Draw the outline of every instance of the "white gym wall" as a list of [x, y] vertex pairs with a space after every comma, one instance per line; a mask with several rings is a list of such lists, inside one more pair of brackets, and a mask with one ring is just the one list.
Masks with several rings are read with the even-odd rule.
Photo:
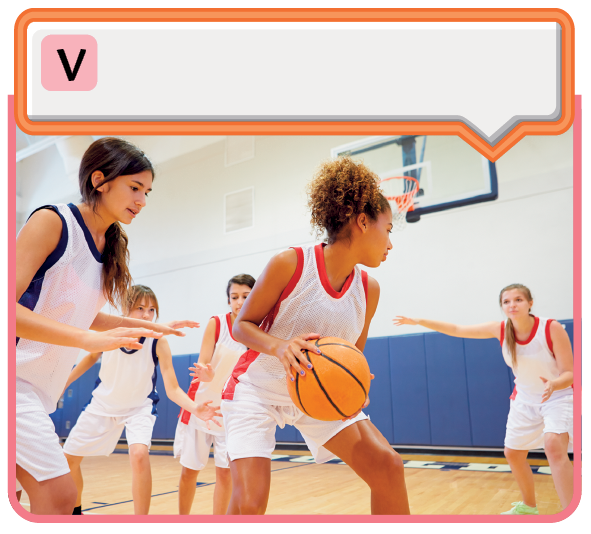
[[[131, 268], [135, 282], [150, 286], [160, 299], [161, 321], [189, 318], [205, 324], [210, 316], [228, 311], [225, 295], [227, 279], [242, 272], [258, 277], [272, 255], [292, 245], [313, 243], [306, 206], [305, 186], [320, 162], [330, 157], [330, 149], [361, 137], [281, 136], [255, 138], [254, 157], [226, 167], [226, 140], [213, 137], [208, 145], [191, 151], [189, 138], [163, 138], [159, 145], [154, 138], [128, 137], [157, 161], [156, 180], [146, 208], [127, 230], [130, 238]], [[373, 337], [421, 332], [419, 327], [391, 327], [391, 319], [397, 314], [420, 316], [468, 324], [502, 318], [497, 297], [501, 287], [516, 282], [527, 284], [535, 295], [534, 313], [559, 319], [572, 319], [573, 294], [572, 199], [572, 130], [561, 136], [527, 136], [498, 161], [499, 200], [427, 215], [401, 232], [392, 234], [393, 249], [383, 266], [367, 271], [381, 283], [381, 299], [369, 335]], [[79, 199], [63, 166], [48, 148], [17, 163], [19, 223], [38, 205]], [[254, 227], [224, 234], [224, 194], [250, 187], [254, 187]], [[173, 354], [199, 353], [202, 330], [187, 331], [187, 337], [170, 339]], [[154, 150], [175, 149], [173, 139], [185, 144], [170, 158], [154, 158]]]

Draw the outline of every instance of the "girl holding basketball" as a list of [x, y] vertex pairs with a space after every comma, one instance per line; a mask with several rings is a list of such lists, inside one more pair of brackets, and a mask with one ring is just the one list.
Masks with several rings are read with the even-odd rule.
[[[233, 338], [232, 327], [237, 316], [255, 284], [255, 279], [246, 273], [231, 277], [226, 288], [227, 296], [231, 311], [225, 314], [212, 317], [205, 330], [198, 361], [191, 375], [197, 377], [190, 386], [188, 393], [189, 397], [197, 401], [201, 399], [213, 399], [215, 405], [220, 404], [222, 389], [241, 355], [248, 349]], [[207, 465], [211, 446], [214, 446], [216, 481], [214, 493], [213, 515], [222, 515], [226, 513], [232, 490], [232, 483], [226, 448], [225, 429], [222, 424], [219, 428], [208, 428], [203, 422], [185, 410], [181, 410], [174, 441], [174, 456], [179, 457], [182, 468], [179, 484], [179, 514], [184, 515], [190, 514], [195, 494], [197, 478], [200, 471]]]
[[511, 405], [507, 423], [505, 441], [505, 455], [521, 491], [522, 501], [513, 503], [513, 508], [502, 514], [509, 515], [538, 514], [536, 503], [533, 474], [527, 460], [528, 451], [543, 446], [550, 465], [553, 479], [563, 509], [567, 507], [573, 497], [573, 468], [568, 456], [568, 448], [573, 436], [573, 356], [569, 337], [561, 325], [555, 320], [537, 317], [530, 313], [534, 302], [530, 290], [522, 284], [513, 284], [502, 289], [499, 298], [500, 305], [507, 318], [504, 322], [493, 322], [470, 326], [463, 326], [437, 321], [399, 316], [393, 321], [395, 325], [419, 325], [455, 337], [480, 339], [497, 338], [501, 344], [503, 357], [515, 376], [515, 388], [511, 397]]
[[[102, 355], [100, 374], [90, 403], [84, 408], [63, 447], [70, 470], [78, 490], [77, 500], [74, 515], [80, 515], [83, 486], [81, 463], [85, 456], [109, 456], [114, 450], [125, 427], [132, 472], [132, 491], [135, 515], [147, 515], [150, 507], [152, 483], [149, 453], [153, 428], [156, 420], [159, 397], [156, 390], [157, 366], [161, 369], [164, 385], [168, 398], [201, 420], [209, 429], [209, 421], [213, 415], [222, 415], [214, 411], [220, 406], [210, 406], [211, 401], [198, 403], [188, 397], [178, 384], [173, 365], [170, 347], [166, 339], [140, 338], [142, 349], [130, 350], [124, 347], [101, 353], [89, 354], [72, 370], [65, 389], [95, 364]], [[160, 315], [158, 301], [153, 291], [145, 286], [137, 285], [132, 287], [124, 307], [124, 316], [152, 322]], [[221, 425], [214, 418], [214, 424]]]
[[236, 320], [233, 330], [233, 337], [251, 349], [240, 358], [224, 389], [222, 405], [233, 488], [228, 514], [264, 514], [270, 491], [271, 456], [274, 449], [276, 425], [292, 424], [301, 432], [316, 461], [321, 464], [336, 456], [348, 464], [371, 488], [371, 513], [376, 514], [409, 514], [409, 509], [402, 460], [377, 429], [361, 411], [347, 419], [327, 422], [313, 419], [296, 408], [287, 391], [286, 380], [294, 380], [295, 372], [304, 375], [313, 368], [301, 351], [320, 352], [311, 341], [327, 335], [342, 338], [363, 350], [371, 321], [379, 301], [379, 285], [358, 268], [358, 264], [379, 267], [392, 247], [389, 236], [392, 226], [392, 213], [388, 202], [378, 188], [378, 177], [361, 164], [357, 164], [347, 157], [322, 164], [308, 190], [313, 225], [319, 231], [326, 231], [328, 244], [290, 249], [275, 256], [266, 267]]
[[191, 321], [179, 321], [160, 325], [129, 317], [123, 318], [99, 312], [107, 301], [114, 306], [124, 301], [131, 279], [128, 267], [127, 237], [119, 223], [130, 224], [143, 208], [154, 177], [153, 167], [144, 153], [128, 142], [115, 138], [103, 138], [94, 142], [83, 155], [79, 173], [81, 204], [44, 205], [33, 213], [16, 239], [16, 477], [30, 498], [31, 512], [38, 514], [71, 514], [75, 504], [77, 491], [49, 414], [54, 411], [81, 348], [91, 353], [111, 350], [124, 346], [134, 349], [142, 348], [137, 338], [159, 338], [163, 335], [183, 335], [177, 328], [199, 326]]

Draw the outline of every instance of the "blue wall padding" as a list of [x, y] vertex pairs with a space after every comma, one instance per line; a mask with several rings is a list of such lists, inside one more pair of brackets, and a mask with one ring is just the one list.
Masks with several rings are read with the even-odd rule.
[[427, 365], [427, 376], [432, 444], [440, 445], [471, 446], [472, 442], [470, 425], [463, 340], [437, 333], [426, 333], [425, 338], [425, 353]]
[[470, 422], [472, 429], [472, 446], [489, 446], [502, 447], [507, 416], [509, 409], [509, 397], [512, 390], [510, 382], [511, 378], [510, 368], [505, 363], [500, 354], [500, 345], [497, 339], [480, 340], [464, 339], [464, 346], [470, 415]]
[[388, 338], [375, 338], [367, 340], [364, 352], [366, 357], [371, 371], [376, 377], [371, 382], [369, 395], [370, 399], [370, 404], [364, 411], [370, 418], [374, 425], [378, 427], [382, 433], [390, 443], [394, 443], [394, 434], [392, 412], [392, 397], [390, 375], [390, 360], [388, 357]]
[[[427, 370], [425, 354], [424, 338], [423, 334], [389, 337], [389, 352], [393, 426], [395, 439], [392, 443], [398, 443], [423, 445], [431, 444], [431, 433], [427, 379]], [[383, 356], [388, 358], [388, 353]]]
[[[391, 444], [433, 446], [502, 447], [509, 404], [509, 397], [513, 389], [513, 374], [504, 362], [497, 339], [481, 340], [465, 340], [436, 333], [416, 334], [368, 339], [365, 352], [371, 370], [375, 375], [370, 392], [371, 403], [365, 411]], [[101, 365], [97, 364], [67, 389], [62, 406], [52, 416], [58, 435], [66, 438], [85, 404], [89, 401]], [[159, 394], [158, 416], [153, 435], [154, 439], [173, 439], [178, 419], [179, 407], [167, 398], [159, 368], [157, 390]], [[186, 392], [190, 381], [188, 367], [197, 361], [198, 353], [173, 357], [173, 363], [180, 387]], [[276, 442], [304, 442], [300, 432], [291, 425], [276, 431]], [[573, 342], [573, 320], [560, 321]], [[66, 428], [68, 420], [71, 429]]]

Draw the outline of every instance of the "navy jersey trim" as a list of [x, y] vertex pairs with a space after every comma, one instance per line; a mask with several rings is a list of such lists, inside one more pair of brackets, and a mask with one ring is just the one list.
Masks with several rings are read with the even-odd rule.
[[[136, 353], [136, 352], [141, 349], [128, 349], [124, 347], [120, 347], [120, 350], [126, 354], [132, 354]], [[146, 337], [142, 337], [139, 339], [139, 343], [143, 345], [146, 339]]]
[[156, 390], [157, 374], [158, 358], [156, 351], [156, 347], [158, 339], [154, 338], [152, 346], [152, 356], [154, 364], [154, 372], [152, 378], [153, 387], [152, 392], [147, 397], [152, 400], [153, 404], [151, 413], [156, 416], [158, 415], [156, 405], [160, 401], [158, 394]]
[[[60, 218], [62, 222], [62, 229], [60, 239], [55, 249], [51, 252], [42, 265], [35, 274], [28, 287], [19, 300], [19, 304], [33, 311], [39, 299], [43, 284], [45, 273], [58, 262], [65, 252], [68, 241], [68, 229], [67, 224], [63, 216], [59, 211], [57, 207], [53, 205], [44, 205], [33, 211], [27, 220], [28, 221], [33, 214], [42, 209], [48, 209], [54, 211]], [[16, 341], [17, 346], [20, 339], [17, 336]]]
[[68, 206], [82, 230], [86, 240], [88, 246], [96, 261], [103, 264], [102, 256], [99, 252], [93, 239], [89, 231], [77, 206], [72, 203], [69, 203]]

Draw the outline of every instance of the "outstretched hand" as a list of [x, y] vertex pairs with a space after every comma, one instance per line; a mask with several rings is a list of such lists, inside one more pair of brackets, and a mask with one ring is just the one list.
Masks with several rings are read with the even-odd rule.
[[221, 423], [213, 417], [222, 417], [222, 414], [219, 412], [220, 406], [209, 406], [214, 401], [206, 401], [201, 404], [196, 404], [195, 408], [192, 412], [196, 417], [204, 421], [208, 430], [210, 430], [210, 426], [209, 421], [211, 421], [218, 426], [221, 427]]
[[167, 323], [160, 324], [156, 323], [153, 326], [161, 328], [155, 328], [156, 330], [161, 332], [165, 335], [175, 335], [183, 338], [186, 334], [178, 329], [185, 328], [199, 328], [200, 324], [196, 322], [188, 320], [183, 320], [179, 321], [171, 321]]
[[539, 377], [543, 382], [545, 386], [544, 393], [543, 391], [542, 398], [542, 403], [543, 403], [550, 399], [551, 396], [554, 391], [555, 387], [555, 386], [554, 382], [543, 377]]
[[102, 332], [97, 332], [89, 331], [83, 338], [80, 348], [91, 353], [103, 352], [112, 350], [123, 347], [131, 349], [141, 349], [143, 345], [137, 341], [140, 338], [144, 337], [161, 338], [163, 333], [145, 328], [130, 328], [120, 327]]
[[202, 382], [211, 382], [215, 376], [215, 372], [210, 363], [205, 365], [198, 363], [194, 363], [194, 367], [190, 367], [189, 370], [192, 371], [189, 375], [195, 378], [191, 383]]
[[410, 318], [403, 316], [396, 316], [396, 317], [393, 321], [393, 325], [395, 326], [408, 325], [418, 325], [419, 321], [420, 320]]

